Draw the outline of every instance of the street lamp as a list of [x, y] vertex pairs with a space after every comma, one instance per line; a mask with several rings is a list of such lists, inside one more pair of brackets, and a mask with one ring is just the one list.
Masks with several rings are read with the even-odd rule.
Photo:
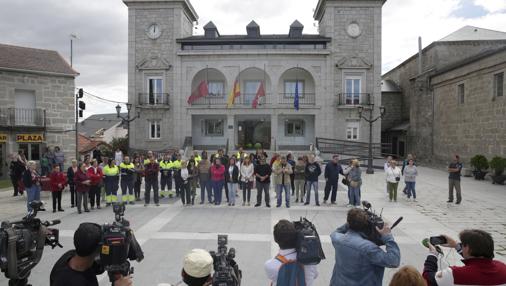
[[136, 116], [132, 118], [130, 118], [130, 113], [132, 106], [132, 104], [130, 103], [126, 103], [127, 111], [127, 116], [125, 117], [121, 116], [121, 107], [119, 104], [115, 107], [117, 114], [117, 118], [121, 118], [122, 119], [122, 123], [127, 125], [128, 145], [127, 149], [128, 147], [127, 153], [129, 153], [129, 143], [130, 127], [130, 123], [138, 118], [140, 118], [140, 113], [138, 110]]
[[75, 34], [70, 34], [70, 65], [72, 68], [73, 64], [73, 39], [77, 40], [80, 38]]
[[384, 106], [380, 106], [380, 115], [373, 119], [374, 103], [368, 105], [369, 107], [369, 117], [366, 117], [363, 115], [364, 111], [364, 107], [359, 105], [357, 109], [359, 117], [369, 123], [369, 131], [368, 162], [368, 166], [366, 172], [368, 174], [374, 174], [373, 164], [372, 137], [372, 127], [374, 122], [375, 122], [384, 116], [386, 112], [386, 108]]

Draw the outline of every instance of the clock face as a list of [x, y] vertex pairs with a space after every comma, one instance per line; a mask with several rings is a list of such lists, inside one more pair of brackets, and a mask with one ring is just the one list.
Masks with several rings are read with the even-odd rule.
[[154, 23], [153, 23], [146, 29], [146, 33], [148, 37], [152, 39], [156, 39], [159, 38], [162, 32], [162, 31], [158, 24]]
[[360, 26], [356, 23], [350, 23], [347, 28], [347, 32], [349, 36], [355, 38], [359, 36], [360, 36], [361, 32]]

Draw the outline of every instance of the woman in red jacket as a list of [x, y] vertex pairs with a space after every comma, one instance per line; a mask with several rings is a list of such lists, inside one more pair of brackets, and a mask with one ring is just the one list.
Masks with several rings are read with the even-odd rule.
[[[75, 185], [77, 197], [77, 205], [78, 213], [81, 214], [81, 207], [84, 206], [84, 211], [89, 213], [88, 204], [88, 195], [91, 181], [87, 175], [87, 171], [86, 170], [87, 166], [83, 163], [81, 163], [78, 170], [75, 175], [74, 178]], [[82, 206], [81, 204], [82, 201]]]
[[91, 166], [87, 169], [87, 174], [91, 182], [90, 187], [89, 194], [91, 209], [94, 209], [95, 203], [96, 201], [97, 209], [101, 209], [100, 202], [101, 191], [100, 193], [103, 178], [103, 174], [101, 168], [98, 167], [98, 163], [96, 159], [91, 160]]
[[67, 179], [62, 171], [61, 173], [60, 166], [56, 164], [53, 167], [53, 172], [49, 175], [50, 181], [50, 187], [52, 194], [53, 209], [53, 213], [56, 212], [56, 207], [58, 204], [58, 211], [62, 212], [64, 211], [61, 206], [61, 202], [62, 192], [65, 187], [67, 183]]

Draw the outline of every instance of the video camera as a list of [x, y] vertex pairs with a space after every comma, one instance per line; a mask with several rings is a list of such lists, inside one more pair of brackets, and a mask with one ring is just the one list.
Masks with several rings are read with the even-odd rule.
[[50, 228], [49, 227], [60, 223], [60, 220], [48, 221], [43, 222], [37, 218], [37, 212], [42, 210], [43, 203], [39, 201], [32, 201], [30, 205], [32, 209], [22, 220], [13, 222], [5, 221], [1, 223], [0, 232], [0, 269], [9, 280], [9, 286], [29, 286], [28, 282], [28, 278], [32, 269], [40, 262], [43, 252], [44, 246], [49, 245], [53, 250], [56, 246], [63, 247], [59, 242], [59, 233], [58, 229]]
[[[372, 206], [370, 202], [366, 201], [362, 201], [362, 205], [368, 216], [368, 227], [364, 232], [367, 237], [367, 239], [373, 242], [379, 246], [385, 245], [381, 238], [381, 234], [379, 234], [376, 228], [383, 229], [385, 224], [382, 218], [382, 212], [378, 215], [372, 210]], [[392, 230], [396, 226], [402, 221], [403, 217], [400, 217], [391, 227]]]
[[293, 221], [294, 225], [297, 232], [297, 241], [296, 245], [297, 257], [297, 261], [305, 265], [315, 265], [320, 263], [320, 261], [326, 258], [323, 251], [319, 235], [314, 224], [307, 219], [301, 217], [299, 221]]
[[235, 255], [235, 249], [231, 247], [227, 254], [228, 235], [218, 235], [218, 247], [217, 252], [211, 251], [209, 252], [213, 259], [214, 270], [213, 281], [213, 286], [241, 286], [242, 272], [239, 268], [238, 264], [234, 261]]
[[122, 203], [112, 205], [115, 216], [115, 221], [111, 224], [106, 224], [102, 226], [102, 239], [99, 264], [107, 271], [111, 283], [118, 279], [120, 274], [122, 276], [127, 276], [133, 273], [133, 267], [130, 267], [130, 262], [135, 260], [139, 262], [143, 260], [144, 256], [143, 252], [130, 227], [130, 222], [124, 219], [125, 205]]

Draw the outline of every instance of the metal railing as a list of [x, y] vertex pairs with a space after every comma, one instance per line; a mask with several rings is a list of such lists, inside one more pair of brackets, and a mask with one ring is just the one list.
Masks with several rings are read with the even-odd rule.
[[[198, 99], [191, 103], [192, 106], [226, 106], [228, 99], [228, 95], [222, 94], [218, 94], [216, 95], [209, 95]], [[242, 93], [239, 97], [235, 98], [234, 107], [252, 107], [256, 94], [251, 94], [247, 93], [247, 94]], [[258, 103], [258, 107], [260, 107], [267, 104], [271, 104], [272, 102], [270, 94], [266, 94], [264, 97], [260, 97]]]
[[[300, 94], [299, 95], [299, 105], [315, 105], [316, 102], [315, 97], [315, 93], [302, 93]], [[294, 105], [295, 93], [280, 93], [278, 99], [278, 104], [289, 104]]]
[[341, 106], [358, 106], [369, 105], [371, 102], [371, 94], [369, 93], [340, 93], [338, 96], [338, 105]]
[[44, 127], [46, 122], [45, 121], [45, 109], [35, 109], [13, 108], [0, 108], [0, 126], [13, 127]]
[[[338, 154], [343, 155], [350, 156], [361, 159], [365, 159], [368, 157], [369, 143], [365, 142], [343, 140], [324, 138], [316, 137], [316, 146], [321, 153], [330, 154]], [[391, 147], [391, 144], [387, 143], [372, 143], [373, 158], [383, 158], [385, 154], [384, 151]]]
[[169, 106], [169, 94], [167, 93], [139, 93], [139, 105], [144, 106]]

